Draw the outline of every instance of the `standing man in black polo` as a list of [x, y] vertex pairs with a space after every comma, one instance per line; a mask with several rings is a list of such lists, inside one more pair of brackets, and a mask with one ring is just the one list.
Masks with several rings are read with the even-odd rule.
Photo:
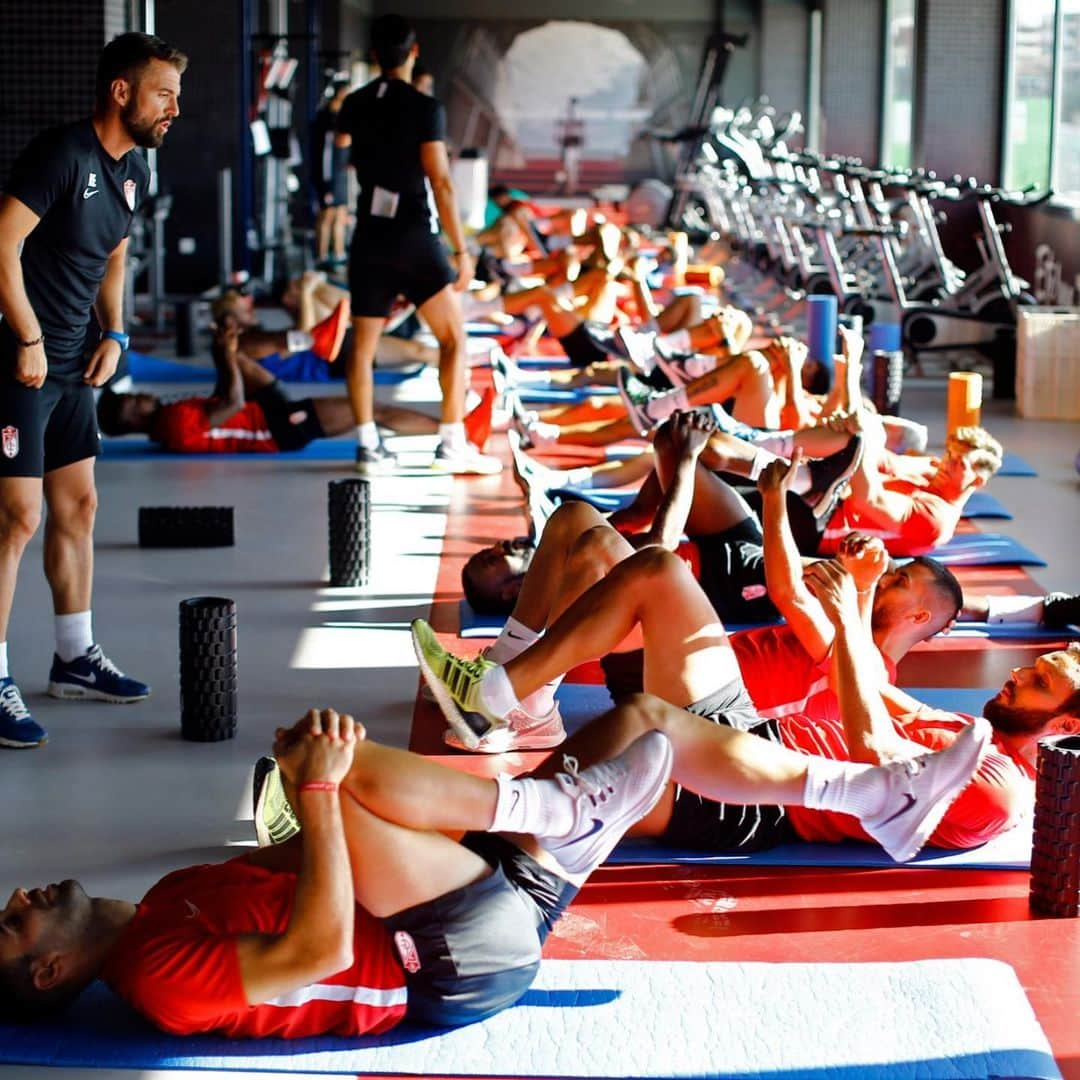
[[[151, 688], [122, 674], [93, 641], [90, 605], [93, 573], [93, 528], [96, 506], [94, 461], [98, 448], [93, 391], [111, 377], [128, 342], [123, 323], [122, 303], [127, 238], [133, 216], [147, 194], [149, 171], [136, 147], [158, 148], [176, 116], [186, 56], [156, 37], [131, 32], [117, 37], [102, 52], [97, 71], [95, 112], [91, 118], [45, 132], [32, 141], [15, 164], [0, 203], [0, 493], [0, 747], [33, 747], [47, 740], [45, 730], [34, 721], [8, 668], [7, 630], [20, 559], [40, 522], [43, 496], [48, 508], [43, 559], [55, 611], [56, 643], [48, 690], [55, 697], [130, 702], [148, 697]], [[87, 358], [85, 349], [92, 312], [101, 335]]]
[[[442, 399], [440, 442], [432, 467], [455, 474], [500, 472], [501, 461], [477, 452], [465, 436], [466, 342], [458, 293], [469, 286], [474, 268], [457, 211], [446, 148], [446, 115], [442, 104], [411, 86], [414, 63], [419, 52], [413, 28], [399, 15], [383, 15], [372, 24], [372, 49], [383, 74], [346, 98], [338, 117], [337, 146], [351, 148], [350, 163], [356, 170], [360, 188], [349, 266], [353, 335], [346, 366], [348, 392], [358, 427], [357, 470], [368, 475], [392, 470], [395, 457], [383, 446], [373, 416], [373, 365], [377, 344], [396, 296], [403, 295], [414, 304], [439, 343]], [[440, 221], [457, 266], [452, 265], [437, 232]]]

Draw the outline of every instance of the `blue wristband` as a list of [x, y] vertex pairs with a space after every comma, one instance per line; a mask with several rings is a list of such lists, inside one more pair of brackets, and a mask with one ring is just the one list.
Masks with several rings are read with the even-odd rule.
[[109, 339], [117, 342], [120, 346], [122, 352], [126, 352], [129, 348], [130, 342], [130, 336], [120, 331], [108, 330], [102, 333], [102, 339]]

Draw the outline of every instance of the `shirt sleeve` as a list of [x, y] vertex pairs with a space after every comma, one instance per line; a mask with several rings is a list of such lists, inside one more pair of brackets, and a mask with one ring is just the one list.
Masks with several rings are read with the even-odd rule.
[[439, 102], [431, 99], [421, 136], [421, 142], [446, 142], [447, 124], [445, 107]]
[[352, 134], [354, 114], [355, 110], [355, 93], [347, 95], [344, 100], [340, 109], [337, 114], [334, 130], [340, 134]]
[[19, 157], [13, 166], [9, 181], [5, 189], [6, 193], [18, 199], [39, 217], [44, 216], [51, 206], [71, 190], [77, 175], [77, 163], [74, 156], [65, 152], [64, 144], [54, 137], [42, 136], [33, 141]]

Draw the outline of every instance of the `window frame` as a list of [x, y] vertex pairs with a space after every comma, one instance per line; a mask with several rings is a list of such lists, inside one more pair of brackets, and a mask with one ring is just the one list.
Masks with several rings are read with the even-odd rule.
[[[884, 0], [882, 26], [882, 58], [880, 88], [881, 116], [879, 142], [879, 160], [883, 168], [888, 161], [889, 167], [895, 167], [889, 160], [894, 130], [891, 120], [890, 94], [895, 68], [891, 46], [891, 22], [898, 0]], [[919, 4], [917, 0], [912, 4], [913, 36], [911, 107], [909, 117], [909, 129], [908, 136], [910, 167], [915, 167], [915, 120], [917, 108], [916, 96], [918, 91], [918, 36]]]

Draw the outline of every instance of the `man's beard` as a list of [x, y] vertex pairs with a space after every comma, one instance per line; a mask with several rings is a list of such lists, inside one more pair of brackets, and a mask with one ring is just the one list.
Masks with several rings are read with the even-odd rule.
[[138, 116], [135, 101], [131, 100], [121, 110], [121, 120], [127, 132], [137, 146], [148, 149], [155, 149], [160, 147], [163, 143], [165, 132], [156, 129], [162, 118], [147, 121]]
[[983, 708], [983, 715], [997, 732], [1012, 735], [1028, 735], [1039, 732], [1056, 714], [1047, 710], [1018, 708], [998, 701], [994, 698], [987, 701]]

